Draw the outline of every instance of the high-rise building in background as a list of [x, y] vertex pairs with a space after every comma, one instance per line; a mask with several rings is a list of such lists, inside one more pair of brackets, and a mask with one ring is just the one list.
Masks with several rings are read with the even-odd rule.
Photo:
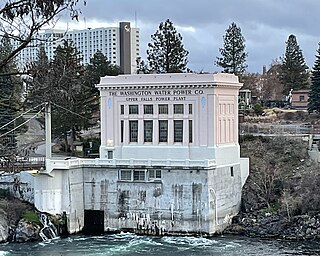
[[[23, 49], [17, 57], [17, 63], [22, 67], [28, 63], [37, 59], [38, 50], [40, 45], [43, 45], [49, 59], [52, 59], [57, 46], [62, 44], [64, 40], [71, 40], [80, 53], [84, 64], [90, 63], [90, 59], [97, 51], [101, 51], [108, 59], [113, 64], [120, 66], [120, 69], [123, 74], [129, 74], [136, 73], [137, 66], [136, 61], [137, 57], [139, 57], [140, 45], [140, 36], [138, 28], [133, 28], [130, 26], [130, 22], [120, 22], [119, 27], [91, 28], [80, 30], [67, 31], [55, 29], [52, 29], [39, 32], [35, 38], [27, 48]], [[13, 47], [17, 44], [13, 41]]]

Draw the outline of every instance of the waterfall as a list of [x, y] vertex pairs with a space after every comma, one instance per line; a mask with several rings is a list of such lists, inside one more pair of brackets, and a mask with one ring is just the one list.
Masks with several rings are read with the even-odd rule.
[[57, 233], [58, 233], [56, 228], [45, 213], [41, 213], [40, 216], [40, 221], [43, 226], [44, 227], [40, 230], [39, 234], [43, 241], [45, 241], [53, 239], [58, 238]]

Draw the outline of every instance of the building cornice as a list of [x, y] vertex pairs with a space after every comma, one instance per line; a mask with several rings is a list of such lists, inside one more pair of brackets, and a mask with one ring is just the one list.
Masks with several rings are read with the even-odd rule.
[[234, 88], [238, 88], [242, 87], [242, 84], [238, 82], [238, 77], [232, 74], [157, 74], [155, 75], [151, 74], [143, 75], [133, 75], [107, 76], [102, 78], [100, 84], [96, 86], [101, 90], [127, 90], [146, 89], [150, 90], [165, 89], [200, 88], [225, 87]]

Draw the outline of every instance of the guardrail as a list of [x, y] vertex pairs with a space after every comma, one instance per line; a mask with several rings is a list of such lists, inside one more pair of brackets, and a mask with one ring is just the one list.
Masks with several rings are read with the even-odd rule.
[[152, 159], [102, 159], [98, 158], [94, 159], [75, 158], [75, 159], [60, 160], [48, 159], [46, 161], [46, 173], [50, 173], [54, 169], [63, 169], [61, 170], [79, 167], [105, 166], [125, 166], [132, 167], [136, 166], [155, 167], [179, 167], [183, 168], [198, 167], [208, 168], [216, 166], [216, 162], [214, 159], [210, 160], [206, 159], [207, 160], [188, 160], [190, 159], [182, 160], [174, 160], [168, 159], [170, 160]]
[[320, 134], [320, 126], [317, 126], [305, 124], [270, 124], [260, 123], [262, 124], [256, 123], [258, 124], [250, 123], [241, 123], [239, 126], [239, 134], [259, 134], [263, 135], [263, 134], [267, 135], [276, 134], [287, 135]]

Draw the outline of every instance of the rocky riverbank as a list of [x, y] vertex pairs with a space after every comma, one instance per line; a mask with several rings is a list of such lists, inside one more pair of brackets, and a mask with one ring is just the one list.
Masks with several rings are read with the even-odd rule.
[[0, 242], [4, 242], [11, 241], [19, 242], [34, 241], [38, 239], [38, 235], [40, 226], [27, 220], [23, 219], [23, 214], [27, 211], [34, 211], [32, 205], [20, 201], [20, 200], [12, 198], [1, 198], [0, 201]]
[[[16, 242], [20, 243], [23, 242], [40, 241], [53, 238], [57, 235], [66, 235], [67, 231], [65, 226], [66, 222], [63, 221], [63, 216], [49, 216], [46, 214], [41, 213], [36, 210], [33, 205], [19, 200], [18, 199], [7, 197], [9, 198], [0, 198], [0, 242]], [[56, 226], [58, 229], [57, 231]]]
[[308, 158], [308, 143], [297, 138], [281, 137], [267, 138], [269, 137], [261, 137], [243, 136], [240, 141], [243, 157], [250, 157], [250, 175], [242, 191], [242, 209], [238, 216], [235, 217], [231, 226], [224, 233], [266, 238], [297, 239], [297, 240], [308, 239], [320, 239], [320, 200], [319, 196], [320, 190], [320, 185], [319, 166]]
[[261, 213], [240, 214], [233, 219], [233, 223], [225, 230], [224, 234], [229, 234], [242, 235], [250, 237], [271, 238], [275, 238], [291, 240], [299, 240], [316, 239], [320, 239], [320, 213], [314, 216], [304, 215], [299, 215], [295, 216], [290, 219], [284, 217], [278, 214], [263, 213], [259, 212]]

